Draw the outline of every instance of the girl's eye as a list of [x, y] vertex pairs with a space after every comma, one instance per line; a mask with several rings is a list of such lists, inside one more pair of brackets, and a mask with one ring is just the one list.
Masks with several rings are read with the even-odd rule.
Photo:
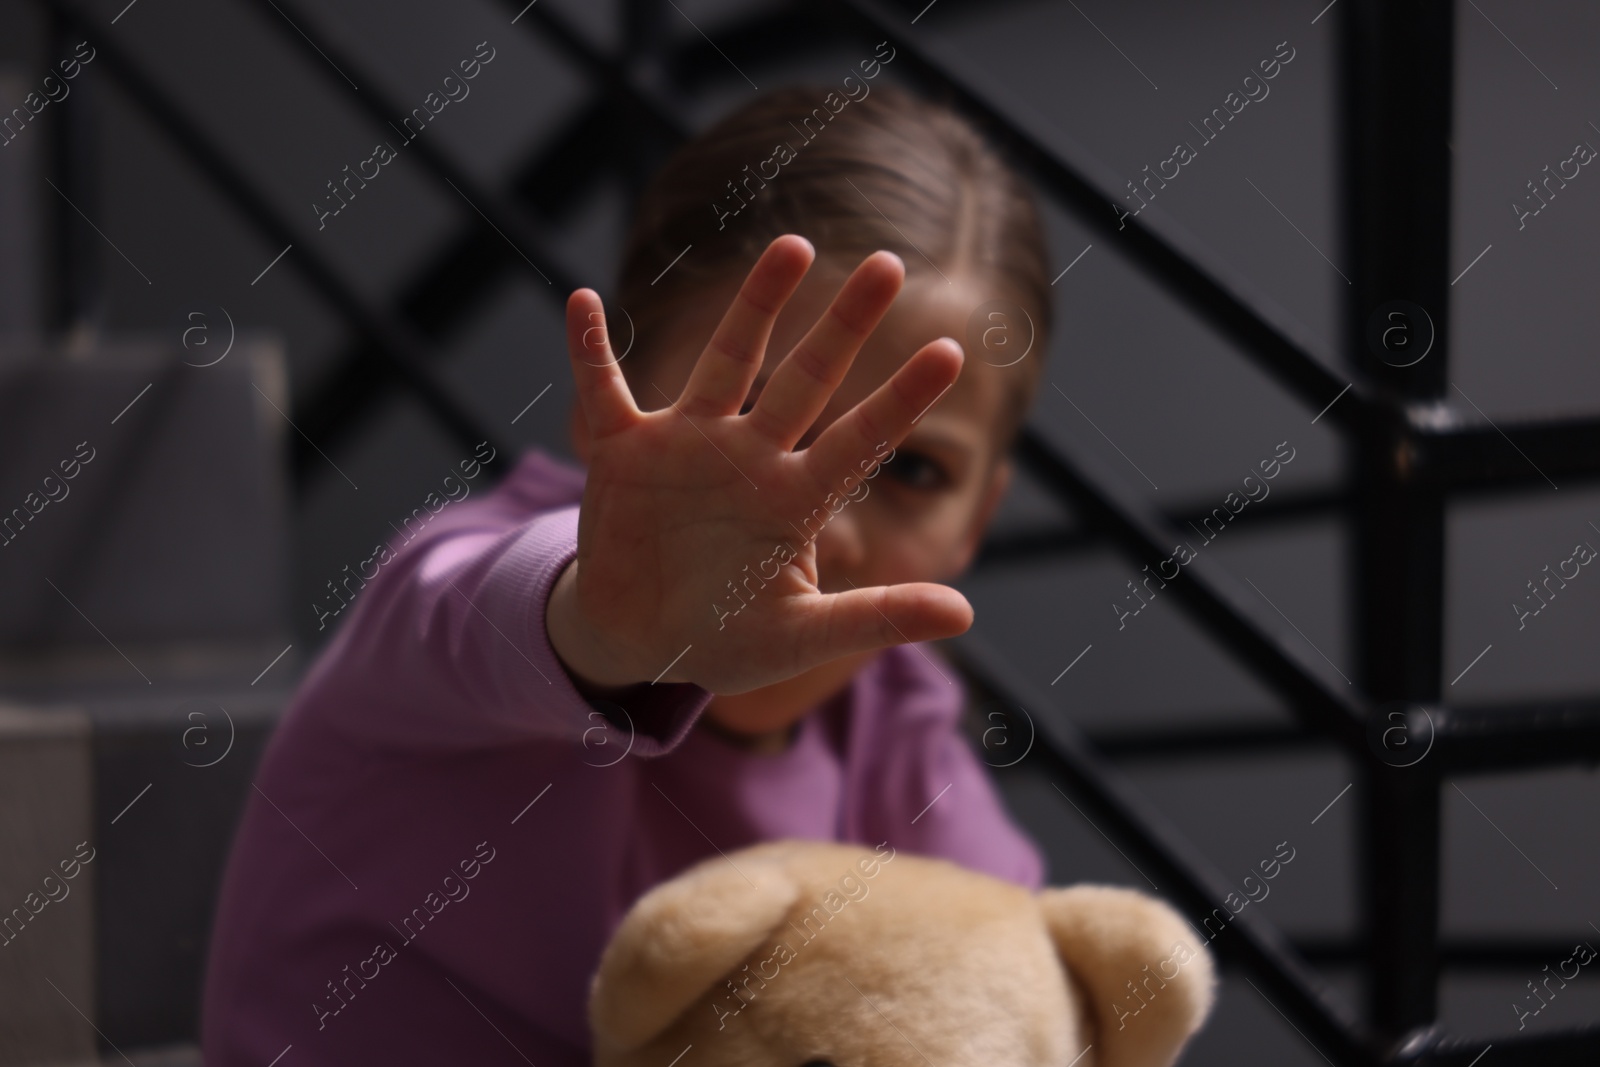
[[884, 465], [884, 469], [894, 479], [911, 488], [930, 491], [943, 488], [950, 483], [949, 475], [939, 463], [926, 455], [912, 451], [900, 450]]

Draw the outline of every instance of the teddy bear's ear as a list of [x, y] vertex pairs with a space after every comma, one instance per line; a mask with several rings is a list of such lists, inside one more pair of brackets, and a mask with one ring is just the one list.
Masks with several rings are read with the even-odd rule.
[[745, 856], [737, 868], [725, 857], [712, 857], [641, 896], [628, 912], [603, 953], [590, 990], [589, 1015], [596, 1046], [615, 1052], [633, 1050], [660, 1034], [713, 985], [759, 947], [785, 917], [800, 891], [776, 854]]
[[1214, 1001], [1215, 975], [1210, 954], [1178, 914], [1162, 902], [1138, 892], [1115, 887], [1086, 885], [1041, 891], [1038, 900], [1058, 952], [1076, 985], [1087, 993], [1095, 1028], [1092, 1039], [1097, 1067], [1169, 1067], [1206, 1018]]

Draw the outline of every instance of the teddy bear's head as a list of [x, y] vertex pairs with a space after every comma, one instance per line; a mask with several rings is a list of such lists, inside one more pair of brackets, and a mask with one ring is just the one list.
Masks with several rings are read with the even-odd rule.
[[1102, 885], [1030, 891], [942, 860], [834, 843], [783, 840], [708, 859], [644, 894], [627, 914], [605, 951], [592, 984], [589, 1010], [597, 1067], [1048, 1067], [1168, 1067], [1210, 1010], [1215, 981], [1211, 958], [1189, 926], [1167, 906], [1141, 893]]

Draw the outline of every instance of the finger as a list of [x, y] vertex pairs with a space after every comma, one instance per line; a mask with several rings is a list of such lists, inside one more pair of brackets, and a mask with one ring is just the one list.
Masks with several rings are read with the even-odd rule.
[[749, 416], [752, 428], [789, 451], [813, 424], [848, 371], [865, 340], [877, 326], [904, 284], [905, 264], [895, 254], [881, 250], [866, 258], [846, 281], [824, 315], [778, 366], [759, 396]]
[[694, 368], [679, 398], [679, 408], [692, 415], [732, 415], [738, 413], [762, 364], [768, 339], [780, 310], [791, 297], [816, 256], [810, 242], [798, 235], [786, 234], [774, 239], [751, 269]]
[[895, 645], [954, 637], [969, 629], [975, 616], [972, 607], [961, 593], [946, 586], [921, 581], [887, 586], [864, 587], [822, 596], [819, 608], [807, 616], [795, 638], [801, 662], [824, 662], [848, 655]]
[[958, 377], [964, 360], [961, 346], [951, 338], [941, 338], [927, 344], [870, 395], [834, 421], [801, 455], [806, 457], [808, 472], [822, 484], [830, 484], [840, 471], [851, 470], [877, 456], [885, 443], [892, 448], [900, 443], [917, 420], [951, 387]]
[[567, 346], [577, 395], [592, 437], [597, 439], [627, 428], [641, 417], [610, 346], [603, 306], [599, 297], [592, 289], [582, 288], [570, 294], [566, 309]]

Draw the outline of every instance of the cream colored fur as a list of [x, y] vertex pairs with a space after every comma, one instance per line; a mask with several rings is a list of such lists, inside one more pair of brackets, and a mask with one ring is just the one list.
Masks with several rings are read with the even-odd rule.
[[941, 860], [825, 842], [781, 841], [709, 859], [644, 895], [625, 918], [603, 955], [590, 992], [596, 1067], [664, 1067], [691, 1046], [680, 1067], [801, 1067], [812, 1062], [848, 1067], [1168, 1067], [1211, 1010], [1215, 980], [1207, 949], [1168, 906], [1135, 891], [1092, 885], [1036, 893]]

